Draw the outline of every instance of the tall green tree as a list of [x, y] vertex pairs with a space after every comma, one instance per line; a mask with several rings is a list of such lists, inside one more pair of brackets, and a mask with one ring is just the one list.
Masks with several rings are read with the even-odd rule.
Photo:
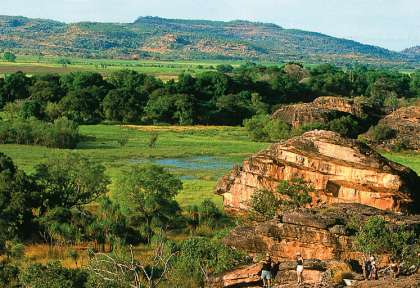
[[125, 206], [131, 219], [131, 223], [143, 231], [149, 244], [153, 235], [154, 228], [164, 229], [168, 227], [173, 219], [177, 216], [180, 209], [177, 202], [175, 201], [175, 197], [182, 188], [182, 182], [177, 178], [163, 168], [155, 165], [150, 166], [134, 167], [117, 180], [116, 186], [118, 198], [125, 198], [122, 205]]
[[36, 167], [35, 176], [37, 182], [42, 189], [41, 202], [41, 213], [50, 209], [58, 207], [70, 208], [87, 204], [104, 194], [107, 190], [107, 186], [110, 182], [108, 177], [105, 174], [105, 167], [75, 153], [69, 153], [59, 157], [53, 157], [48, 159], [46, 163], [41, 164]]

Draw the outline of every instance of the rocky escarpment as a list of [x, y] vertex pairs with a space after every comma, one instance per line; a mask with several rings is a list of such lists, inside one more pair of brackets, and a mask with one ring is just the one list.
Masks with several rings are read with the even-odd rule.
[[399, 109], [388, 115], [379, 121], [378, 125], [387, 126], [394, 130], [395, 134], [391, 139], [384, 141], [384, 145], [391, 148], [398, 143], [402, 144], [404, 148], [416, 150], [420, 150], [420, 106], [410, 106], [408, 107], [403, 107]]
[[254, 192], [259, 189], [267, 189], [274, 192], [280, 180], [290, 180], [294, 178], [301, 178], [312, 184], [315, 190], [311, 195], [314, 203], [359, 203], [385, 210], [402, 211], [407, 210], [416, 211], [420, 210], [419, 195], [420, 179], [415, 172], [410, 169], [386, 159], [365, 145], [355, 140], [347, 139], [334, 132], [315, 130], [291, 139], [277, 143], [244, 161], [242, 167], [236, 167], [227, 175], [220, 180], [216, 188], [216, 193], [224, 196], [224, 206], [229, 209], [248, 209], [247, 203]]
[[[274, 268], [276, 283], [295, 283], [296, 279], [294, 258], [297, 252], [301, 253], [305, 260], [304, 278], [306, 283], [319, 283], [337, 269], [360, 274], [364, 255], [354, 250], [351, 237], [353, 233], [350, 223], [356, 219], [362, 223], [372, 216], [381, 215], [391, 225], [405, 226], [410, 229], [418, 230], [420, 226], [420, 216], [404, 216], [359, 204], [334, 204], [328, 207], [321, 208], [303, 209], [280, 213], [275, 219], [265, 222], [254, 222], [235, 228], [224, 240], [225, 244], [245, 252], [256, 259], [257, 255], [263, 255], [269, 252], [276, 264]], [[259, 281], [258, 274], [261, 270], [260, 264], [253, 264], [249, 266], [242, 267], [213, 279], [214, 287], [243, 287], [237, 285], [248, 283], [255, 283]], [[387, 265], [389, 260], [388, 255], [379, 255], [378, 262], [379, 268]]]
[[332, 120], [344, 116], [352, 115], [359, 118], [364, 118], [368, 115], [375, 117], [376, 113], [369, 108], [364, 102], [361, 97], [357, 98], [350, 98], [331, 96], [317, 97], [312, 103], [305, 103], [286, 105], [283, 106], [273, 113], [273, 118], [279, 119], [289, 124], [293, 127], [298, 127], [305, 124], [314, 123], [326, 124]]

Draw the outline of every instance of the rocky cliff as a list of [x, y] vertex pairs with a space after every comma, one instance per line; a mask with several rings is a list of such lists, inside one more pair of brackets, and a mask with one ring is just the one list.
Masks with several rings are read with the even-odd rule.
[[334, 132], [315, 130], [291, 139], [277, 143], [244, 161], [242, 167], [236, 167], [227, 175], [220, 180], [216, 188], [216, 193], [224, 196], [224, 204], [227, 209], [247, 209], [247, 203], [254, 192], [259, 189], [266, 189], [275, 192], [279, 181], [301, 178], [312, 184], [316, 191], [312, 193], [313, 203], [359, 203], [385, 210], [402, 211], [407, 210], [416, 211], [420, 209], [419, 193], [420, 179], [415, 172], [410, 169], [386, 159], [365, 145], [355, 140], [347, 139]]

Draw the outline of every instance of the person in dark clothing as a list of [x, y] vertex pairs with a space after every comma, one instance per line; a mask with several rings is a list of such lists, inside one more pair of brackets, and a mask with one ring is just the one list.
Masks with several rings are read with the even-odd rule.
[[370, 274], [371, 274], [372, 266], [370, 258], [366, 258], [368, 259], [365, 259], [363, 267], [363, 273], [365, 280], [369, 280]]
[[269, 254], [267, 254], [265, 259], [262, 262], [262, 267], [261, 278], [263, 281], [263, 287], [271, 288], [272, 275], [271, 271], [272, 267], [272, 260]]

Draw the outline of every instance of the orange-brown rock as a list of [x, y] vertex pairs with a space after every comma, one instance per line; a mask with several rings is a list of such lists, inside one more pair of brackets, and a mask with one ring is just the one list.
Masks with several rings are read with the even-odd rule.
[[244, 161], [242, 167], [236, 167], [227, 175], [220, 179], [216, 189], [216, 193], [224, 196], [224, 204], [227, 209], [247, 209], [251, 195], [258, 189], [266, 189], [275, 192], [279, 181], [301, 178], [312, 184], [315, 190], [311, 195], [314, 203], [360, 203], [384, 210], [401, 211], [407, 210], [419, 211], [420, 178], [415, 172], [408, 168], [386, 159], [367, 146], [355, 140], [344, 138], [335, 132], [314, 130], [306, 133], [301, 136], [277, 143]]
[[289, 124], [293, 127], [298, 127], [304, 125], [304, 124], [315, 123], [325, 124], [337, 117], [342, 116], [348, 114], [334, 110], [328, 109], [315, 106], [313, 103], [301, 103], [299, 104], [285, 105], [280, 107], [272, 116], [273, 118], [281, 120]]
[[404, 107], [399, 109], [380, 120], [378, 124], [387, 126], [391, 128], [396, 132], [394, 138], [388, 141], [384, 141], [386, 146], [393, 146], [398, 142], [403, 144], [406, 148], [416, 150], [420, 150], [420, 106], [410, 106], [408, 107]]
[[373, 112], [369, 110], [362, 97], [349, 98], [345, 97], [329, 96], [323, 96], [315, 99], [312, 104], [316, 107], [321, 108], [332, 110], [335, 110], [348, 113], [356, 116], [362, 118], [369, 112]]
[[[355, 251], [351, 236], [353, 232], [347, 228], [349, 222], [357, 219], [362, 222], [375, 215], [382, 215], [390, 225], [404, 226], [417, 231], [420, 227], [420, 215], [406, 216], [359, 204], [335, 204], [321, 208], [301, 209], [280, 213], [275, 219], [264, 222], [253, 222], [234, 228], [223, 241], [227, 245], [244, 251], [252, 257], [269, 253], [276, 264], [273, 269], [277, 284], [296, 283], [295, 264], [294, 260], [297, 252], [301, 253], [304, 259], [304, 278], [307, 283], [318, 283], [326, 280], [327, 275], [323, 273], [330, 271], [346, 271], [360, 272], [364, 257], [361, 253]], [[217, 277], [219, 285], [214, 287], [244, 287], [239, 284], [257, 283], [261, 266], [254, 264], [249, 266], [240, 268]], [[388, 255], [379, 255], [377, 261], [379, 268], [387, 267], [389, 260]]]
[[353, 115], [359, 118], [364, 118], [368, 114], [370, 116], [377, 117], [375, 112], [368, 108], [361, 97], [351, 98], [332, 96], [323, 96], [317, 98], [311, 103], [303, 103], [287, 105], [282, 106], [273, 114], [273, 118], [279, 119], [289, 124], [293, 127], [298, 127], [305, 124], [316, 123], [325, 124], [334, 119], [348, 115]]

